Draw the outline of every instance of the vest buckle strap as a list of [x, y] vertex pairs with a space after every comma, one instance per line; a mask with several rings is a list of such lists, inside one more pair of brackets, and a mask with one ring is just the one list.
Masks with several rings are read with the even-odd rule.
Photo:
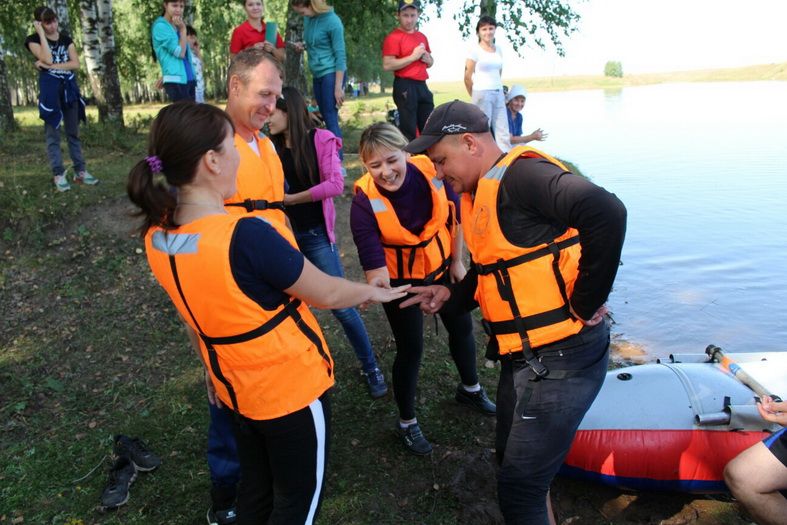
[[423, 285], [429, 285], [433, 284], [436, 280], [443, 276], [449, 268], [452, 261], [452, 257], [450, 256], [443, 261], [443, 262], [439, 267], [425, 277], [423, 281]]
[[531, 252], [507, 260], [501, 259], [491, 264], [484, 264], [473, 262], [472, 264], [479, 275], [486, 275], [498, 271], [522, 264], [550, 255], [559, 257], [559, 251], [579, 243], [579, 236], [574, 236], [558, 242], [551, 241], [548, 245]]
[[259, 210], [274, 209], [284, 210], [284, 206], [283, 201], [274, 201], [246, 199], [242, 202], [232, 203], [226, 203], [225, 206], [242, 207], [248, 212], [251, 212]]
[[535, 375], [534, 381], [545, 378], [549, 375], [549, 369], [530, 351], [527, 353], [531, 356], [525, 358], [525, 361], [530, 369], [532, 370]]

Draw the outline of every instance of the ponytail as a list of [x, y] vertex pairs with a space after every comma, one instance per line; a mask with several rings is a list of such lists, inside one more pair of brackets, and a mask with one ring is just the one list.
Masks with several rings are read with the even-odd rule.
[[143, 237], [152, 226], [161, 226], [165, 228], [173, 228], [172, 216], [177, 203], [173, 190], [167, 187], [165, 180], [161, 173], [154, 173], [149, 162], [143, 158], [130, 171], [127, 184], [127, 192], [130, 199], [139, 209], [132, 214], [136, 217], [141, 217], [143, 221], [136, 231]]

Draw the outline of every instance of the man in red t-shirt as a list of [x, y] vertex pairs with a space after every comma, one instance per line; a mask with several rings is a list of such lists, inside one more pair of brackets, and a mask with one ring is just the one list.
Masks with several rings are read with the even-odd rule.
[[419, 5], [417, 0], [400, 0], [397, 16], [400, 25], [385, 37], [382, 48], [383, 60], [383, 70], [394, 71], [393, 97], [399, 113], [399, 128], [409, 141], [416, 138], [416, 130], [420, 131], [434, 108], [433, 95], [426, 85], [427, 69], [434, 64], [427, 37], [416, 29], [419, 15]]

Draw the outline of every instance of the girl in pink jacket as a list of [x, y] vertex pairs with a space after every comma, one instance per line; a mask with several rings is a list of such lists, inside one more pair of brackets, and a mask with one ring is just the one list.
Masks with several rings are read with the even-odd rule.
[[[286, 213], [290, 221], [301, 252], [316, 266], [324, 272], [334, 276], [344, 277], [344, 272], [336, 246], [334, 197], [340, 195], [344, 189], [343, 171], [338, 153], [342, 145], [341, 139], [328, 130], [316, 128], [309, 116], [305, 100], [298, 90], [292, 87], [284, 87], [268, 122], [271, 137], [282, 164], [287, 186], [284, 202]], [[387, 385], [377, 363], [366, 329], [356, 308], [331, 310], [340, 323], [361, 364], [370, 394], [374, 399], [387, 394]]]

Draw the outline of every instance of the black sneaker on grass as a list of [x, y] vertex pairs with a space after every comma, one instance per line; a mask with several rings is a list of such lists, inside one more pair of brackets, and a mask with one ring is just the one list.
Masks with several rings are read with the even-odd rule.
[[108, 484], [101, 496], [101, 510], [107, 511], [115, 509], [125, 504], [129, 498], [129, 488], [136, 478], [137, 474], [136, 469], [130, 459], [120, 455], [117, 459], [110, 470]]
[[422, 456], [432, 454], [432, 446], [424, 436], [417, 422], [410, 425], [403, 429], [397, 420], [396, 427], [399, 436], [408, 451], [416, 455]]
[[462, 384], [460, 383], [457, 388], [455, 398], [458, 403], [467, 405], [473, 408], [482, 414], [491, 416], [496, 414], [496, 405], [490, 401], [483, 387], [479, 391], [473, 392], [469, 392], [463, 388]]
[[155, 470], [161, 463], [160, 458], [147, 448], [144, 442], [137, 438], [133, 438], [123, 435], [117, 435], [114, 439], [114, 451], [117, 456], [126, 457], [133, 463], [137, 470], [145, 472]]
[[223, 510], [214, 510], [212, 507], [208, 509], [207, 518], [208, 525], [230, 525], [236, 523], [237, 517], [235, 505], [231, 508]]

